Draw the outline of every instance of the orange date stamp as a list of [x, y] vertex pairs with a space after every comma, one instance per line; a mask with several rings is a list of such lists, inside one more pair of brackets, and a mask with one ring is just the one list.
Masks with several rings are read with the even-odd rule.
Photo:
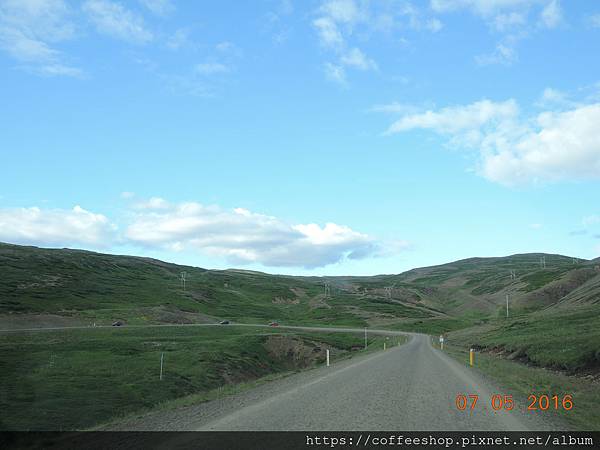
[[[561, 410], [570, 411], [574, 406], [572, 394], [557, 395], [537, 394], [530, 394], [528, 397], [528, 402], [527, 411], [534, 411]], [[512, 411], [515, 407], [515, 403], [512, 395], [493, 394], [489, 400], [489, 404], [493, 410], [498, 411], [502, 410], [507, 411]], [[479, 395], [475, 394], [457, 394], [455, 401], [455, 405], [458, 410], [463, 411], [468, 410], [472, 411], [476, 409], [479, 399]]]

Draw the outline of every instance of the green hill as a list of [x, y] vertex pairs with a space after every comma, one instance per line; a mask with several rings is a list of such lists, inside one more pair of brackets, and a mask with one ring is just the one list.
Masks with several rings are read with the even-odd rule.
[[[0, 244], [0, 328], [76, 324], [105, 324], [120, 320], [128, 324], [213, 322], [224, 319], [241, 322], [262, 323], [274, 320], [289, 324], [313, 324], [367, 326], [380, 326], [437, 333], [465, 327], [503, 317], [508, 294], [511, 316], [586, 306], [595, 307], [600, 298], [600, 272], [595, 261], [583, 261], [560, 255], [526, 254], [494, 258], [472, 258], [436, 266], [414, 269], [400, 274], [365, 277], [296, 277], [241, 270], [211, 270], [168, 263], [148, 258], [102, 254], [80, 250], [52, 249]], [[181, 272], [187, 272], [185, 290], [180, 277]]]

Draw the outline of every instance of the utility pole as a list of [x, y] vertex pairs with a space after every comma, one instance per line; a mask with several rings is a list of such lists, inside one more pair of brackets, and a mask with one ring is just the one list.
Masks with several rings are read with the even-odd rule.
[[180, 276], [182, 283], [183, 290], [185, 291], [186, 276], [187, 276], [186, 272], [181, 272]]
[[325, 297], [330, 297], [331, 293], [330, 284], [328, 282], [324, 282], [324, 293]]
[[506, 316], [508, 319], [509, 315], [509, 294], [506, 294]]

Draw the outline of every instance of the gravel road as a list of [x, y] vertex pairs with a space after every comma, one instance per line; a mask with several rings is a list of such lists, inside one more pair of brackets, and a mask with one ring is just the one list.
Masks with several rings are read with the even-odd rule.
[[[515, 397], [515, 408], [511, 411], [494, 411], [489, 404], [492, 394], [512, 394], [495, 387], [491, 382], [432, 346], [428, 336], [411, 333], [409, 342], [401, 346], [339, 362], [329, 367], [321, 367], [290, 376], [222, 399], [169, 411], [161, 411], [111, 426], [112, 430], [266, 430], [397, 430], [412, 431], [453, 430], [472, 431], [476, 430], [513, 431], [565, 429], [556, 419], [526, 411], [526, 403]], [[455, 405], [455, 398], [458, 393], [480, 395], [475, 410], [459, 411]], [[316, 331], [333, 331], [326, 328], [309, 328]], [[386, 332], [392, 335], [402, 333]], [[357, 332], [362, 330], [344, 329]]]

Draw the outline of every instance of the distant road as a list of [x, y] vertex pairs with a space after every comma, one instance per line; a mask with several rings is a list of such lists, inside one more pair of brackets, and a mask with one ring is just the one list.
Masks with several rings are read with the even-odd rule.
[[[114, 326], [110, 325], [92, 326], [73, 326], [51, 327], [22, 328], [6, 329], [0, 329], [0, 333], [36, 332], [68, 330], [83, 330], [106, 329], [131, 329], [150, 328], [173, 327], [200, 327], [213, 326], [222, 328], [235, 327], [246, 327], [278, 329], [294, 329], [308, 331], [333, 332], [342, 332], [363, 333], [364, 329], [337, 327], [294, 326], [281, 325], [276, 327], [264, 324], [251, 324], [231, 323], [226, 325], [222, 325], [218, 323], [203, 323], [195, 324], [161, 324], [139, 325], [132, 325]], [[369, 333], [392, 335], [405, 335], [409, 333], [386, 330], [373, 329], [369, 328]]]
[[[322, 367], [262, 385], [256, 388], [218, 400], [170, 411], [162, 411], [110, 427], [119, 430], [387, 430], [465, 430], [526, 430], [565, 429], [545, 417], [525, 412], [527, 404], [515, 397], [516, 406], [513, 411], [494, 411], [489, 404], [492, 394], [512, 394], [498, 388], [473, 371], [432, 346], [428, 335], [411, 334], [409, 343], [380, 352], [342, 361], [329, 367]], [[474, 411], [459, 411], [455, 405], [455, 396], [460, 393], [480, 395]], [[362, 332], [362, 329], [334, 329], [318, 327], [293, 327], [301, 330]], [[396, 336], [403, 333], [378, 331]]]

